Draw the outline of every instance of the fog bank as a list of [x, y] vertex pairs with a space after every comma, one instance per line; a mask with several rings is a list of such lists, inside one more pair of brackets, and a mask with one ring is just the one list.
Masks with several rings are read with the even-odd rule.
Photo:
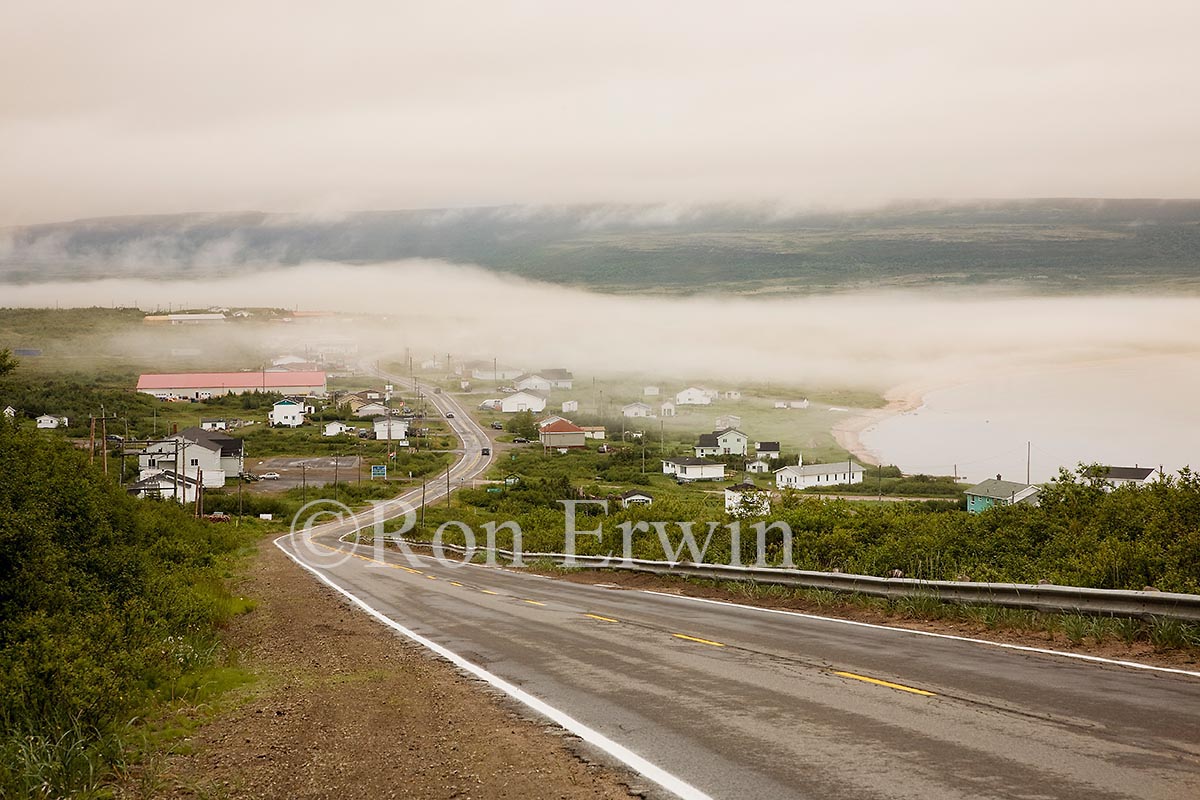
[[[355, 319], [291, 323], [297, 328], [324, 324], [358, 340], [364, 359], [398, 356], [408, 349], [417, 355], [453, 354], [454, 359], [481, 358], [533, 369], [560, 366], [586, 373], [642, 373], [667, 379], [880, 388], [901, 384], [955, 382], [1014, 368], [1035, 368], [1155, 354], [1200, 353], [1200, 298], [1131, 296], [1059, 297], [888, 291], [788, 298], [615, 296], [520, 280], [471, 267], [428, 260], [368, 266], [323, 263], [252, 272], [226, 279], [205, 281], [126, 279], [0, 286], [0, 306], [48, 307], [135, 306], [145, 309], [228, 307], [279, 307], [354, 313]], [[232, 323], [202, 336], [245, 335]]]

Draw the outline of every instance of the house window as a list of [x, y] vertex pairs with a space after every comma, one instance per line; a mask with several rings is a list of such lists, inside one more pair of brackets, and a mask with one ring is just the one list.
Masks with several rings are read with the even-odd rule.
[[190, 460], [190, 466], [194, 467], [198, 466], [198, 459], [194, 458]]
[[152, 468], [156, 466], [156, 460], [152, 458], [148, 460], [148, 467]]

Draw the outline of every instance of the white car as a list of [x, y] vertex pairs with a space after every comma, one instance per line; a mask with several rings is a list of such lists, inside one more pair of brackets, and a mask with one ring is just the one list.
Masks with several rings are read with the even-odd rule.
[[270, 480], [279, 480], [281, 476], [276, 472], [267, 472], [260, 476], [261, 479]]

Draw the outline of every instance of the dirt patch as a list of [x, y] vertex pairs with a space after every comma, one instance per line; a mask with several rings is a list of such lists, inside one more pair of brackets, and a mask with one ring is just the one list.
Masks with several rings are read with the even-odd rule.
[[720, 600], [758, 607], [784, 609], [830, 617], [1026, 646], [1052, 649], [1161, 666], [1193, 670], [1200, 668], [1200, 650], [1159, 649], [1145, 641], [1128, 642], [1108, 640], [1098, 643], [1088, 639], [1074, 644], [1062, 632], [1028, 631], [989, 627], [985, 624], [959, 619], [937, 620], [917, 619], [879, 609], [855, 605], [849, 598], [829, 603], [816, 603], [801, 596], [766, 598], [753, 596], [750, 585], [743, 591], [680, 578], [614, 570], [591, 570], [568, 571], [527, 567], [527, 571], [567, 581], [589, 584], [604, 584], [627, 589], [646, 589], [688, 596]]
[[455, 669], [357, 612], [264, 540], [239, 592], [258, 600], [257, 609], [237, 620], [227, 632], [229, 643], [241, 653], [241, 663], [261, 676], [254, 687], [194, 733], [183, 754], [170, 757], [166, 771], [170, 797], [275, 798], [629, 798], [632, 776], [587, 763], [572, 750], [572, 740], [546, 724], [519, 717], [517, 708], [458, 673]]

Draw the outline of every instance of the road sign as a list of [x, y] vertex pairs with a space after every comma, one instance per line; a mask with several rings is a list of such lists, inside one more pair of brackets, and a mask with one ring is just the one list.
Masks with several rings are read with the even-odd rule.
[[387, 478], [387, 465], [371, 465], [371, 478]]

